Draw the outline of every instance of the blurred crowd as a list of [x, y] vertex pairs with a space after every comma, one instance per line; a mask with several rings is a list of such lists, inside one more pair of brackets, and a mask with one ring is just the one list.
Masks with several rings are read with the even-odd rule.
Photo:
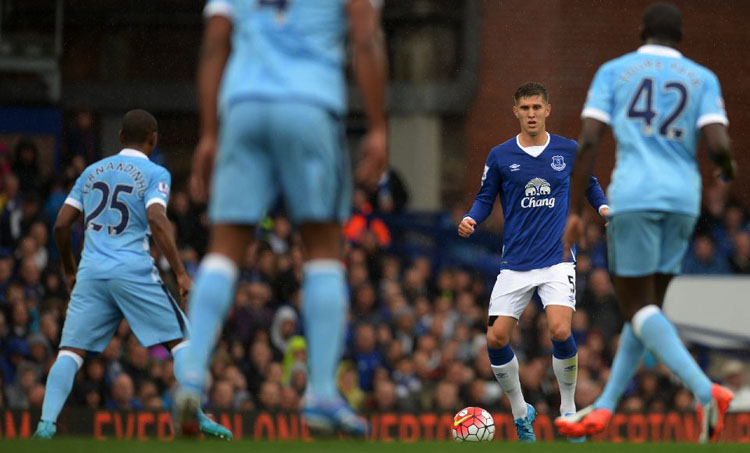
[[[389, 252], [392, 240], [387, 224], [375, 216], [378, 212], [398, 213], [409, 198], [398, 174], [390, 171], [375, 191], [358, 190], [355, 196], [355, 216], [345, 230], [347, 240], [346, 257], [351, 306], [344, 358], [336, 377], [342, 394], [358, 410], [454, 411], [469, 404], [493, 410], [510, 410], [490, 368], [486, 347], [487, 303], [492, 284], [471, 268], [434, 268], [432, 261], [424, 256], [400, 256]], [[51, 225], [77, 175], [100, 156], [85, 111], [70, 125], [57, 171], [44, 173], [39, 169], [37, 144], [29, 140], [19, 140], [12, 149], [0, 142], [0, 408], [40, 408], [43, 398], [46, 375], [57, 353], [67, 300], [56, 248], [50, 239]], [[282, 214], [271, 215], [260, 227], [257, 241], [247, 251], [234, 303], [211, 364], [211, 380], [206, 404], [214, 410], [297, 410], [306, 385], [306, 345], [300, 311], [300, 285], [303, 256], [297, 232]], [[142, 348], [124, 320], [108, 347], [101, 354], [89, 356], [78, 374], [68, 405], [116, 409], [168, 409], [175, 384], [170, 356], [163, 347]], [[577, 270], [578, 309], [573, 319], [573, 331], [579, 347], [578, 407], [584, 407], [596, 398], [606, 382], [622, 324], [607, 270], [604, 230], [600, 222], [590, 222], [579, 250]], [[696, 236], [685, 263], [687, 273], [750, 273], [750, 244], [747, 209], [728, 201], [725, 188], [709, 187]], [[521, 364], [521, 378], [527, 400], [542, 413], [558, 414], [559, 396], [551, 364], [551, 350], [546, 319], [536, 297], [523, 315], [511, 341]], [[634, 411], [689, 410], [693, 396], [652, 360], [648, 358], [625, 394], [621, 407]], [[207, 221], [204, 207], [191, 203], [189, 195], [177, 187], [172, 194], [168, 211], [186, 267], [193, 274], [205, 249]], [[750, 389], [744, 381], [742, 363], [729, 361], [715, 377], [741, 393], [738, 408], [750, 410]], [[175, 286], [167, 263], [153, 246], [151, 251], [168, 285]], [[74, 246], [81, 247], [83, 231], [80, 224], [74, 232]]]

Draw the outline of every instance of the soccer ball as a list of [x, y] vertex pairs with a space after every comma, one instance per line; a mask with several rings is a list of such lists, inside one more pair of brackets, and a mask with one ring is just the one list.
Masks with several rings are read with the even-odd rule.
[[478, 407], [467, 407], [456, 414], [454, 418], [452, 432], [454, 440], [458, 442], [467, 441], [473, 442], [484, 441], [490, 441], [494, 438], [495, 427], [494, 420], [488, 411]]

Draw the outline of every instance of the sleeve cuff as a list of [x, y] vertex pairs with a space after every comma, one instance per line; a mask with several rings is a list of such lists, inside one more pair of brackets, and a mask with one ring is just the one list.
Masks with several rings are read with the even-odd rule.
[[610, 209], [610, 208], [607, 204], [603, 204], [598, 208], [598, 212], [601, 217], [602, 213], [602, 210], [605, 209]]
[[723, 125], [728, 126], [729, 122], [725, 114], [719, 113], [711, 113], [709, 114], [705, 114], [698, 118], [696, 124], [699, 129], [709, 124], [713, 124], [718, 123]]
[[590, 118], [603, 122], [608, 125], [611, 124], [611, 118], [610, 114], [602, 110], [596, 108], [590, 107], [585, 107], [581, 115], [581, 119]]
[[207, 19], [213, 16], [223, 16], [232, 19], [233, 11], [232, 5], [230, 3], [222, 1], [215, 1], [207, 4], [203, 11], [203, 16]]
[[163, 199], [157, 197], [149, 199], [146, 203], [146, 208], [147, 208], [154, 204], [159, 204], [165, 207], [166, 209], [167, 205], [167, 202]]
[[64, 203], [77, 209], [80, 211], [83, 211], [83, 206], [81, 202], [73, 198], [69, 197], [65, 199]]

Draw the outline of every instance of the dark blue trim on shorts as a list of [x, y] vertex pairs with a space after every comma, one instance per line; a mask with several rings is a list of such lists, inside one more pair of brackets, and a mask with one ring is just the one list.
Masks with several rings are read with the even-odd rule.
[[173, 297], [164, 283], [161, 283], [161, 286], [167, 297], [174, 312], [177, 319], [178, 324], [183, 335], [183, 339], [187, 333], [184, 318], [183, 320], [181, 309], [180, 311], [179, 305]]

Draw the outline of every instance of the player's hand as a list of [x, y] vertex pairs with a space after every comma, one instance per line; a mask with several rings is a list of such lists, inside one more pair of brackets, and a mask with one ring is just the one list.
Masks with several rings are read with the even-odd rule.
[[387, 140], [387, 133], [385, 127], [371, 129], [363, 139], [359, 150], [360, 160], [355, 173], [356, 181], [371, 191], [376, 189], [382, 175], [387, 171], [388, 163]]
[[475, 220], [469, 217], [465, 217], [460, 223], [458, 228], [458, 232], [459, 236], [466, 238], [470, 237], [474, 233], [476, 224]]
[[185, 274], [177, 276], [177, 281], [179, 289], [179, 293], [183, 303], [183, 307], [186, 302], [190, 291], [192, 288], [192, 280], [188, 274]]
[[582, 235], [583, 231], [583, 221], [579, 215], [571, 213], [568, 217], [567, 223], [563, 235], [563, 260], [569, 260], [571, 247], [577, 242]]
[[217, 147], [217, 140], [215, 136], [202, 136], [195, 150], [192, 163], [192, 170], [190, 180], [190, 194], [194, 201], [205, 203], [208, 199], [208, 195], [209, 191], [215, 155]]
[[77, 274], [74, 273], [70, 274], [66, 274], [64, 277], [65, 284], [68, 295], [71, 295], [76, 282], [76, 275]]
[[605, 219], [605, 227], [608, 226], [609, 221], [607, 221], [610, 210], [608, 206], [604, 205], [599, 209], [599, 213], [602, 218]]

